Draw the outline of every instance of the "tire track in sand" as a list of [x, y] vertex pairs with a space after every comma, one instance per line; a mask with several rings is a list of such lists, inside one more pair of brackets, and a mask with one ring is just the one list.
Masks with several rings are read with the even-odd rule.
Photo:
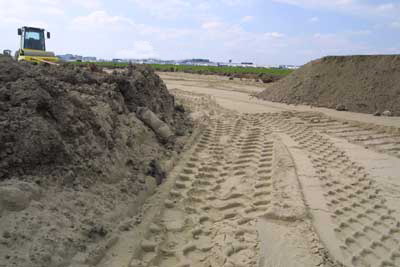
[[[131, 243], [124, 243], [129, 247], [130, 261], [126, 265], [119, 259], [118, 250], [114, 250], [115, 255], [101, 266], [114, 267], [126, 266], [133, 267], [197, 266], [201, 267], [242, 266], [266, 267], [279, 262], [283, 258], [291, 266], [325, 266], [321, 254], [322, 248], [310, 225], [306, 221], [304, 205], [294, 171], [288, 180], [286, 167], [293, 168], [291, 159], [287, 157], [281, 158], [282, 144], [273, 137], [271, 125], [262, 117], [249, 114], [237, 114], [219, 107], [211, 98], [202, 95], [174, 90], [174, 94], [178, 95], [178, 102], [182, 102], [197, 112], [205, 112], [208, 119], [202, 121], [203, 130], [201, 135], [182, 161], [174, 170], [165, 182], [169, 186], [162, 188], [155, 196], [155, 200], [150, 200], [144, 209], [142, 223], [129, 235], [132, 239]], [[269, 242], [280, 243], [276, 255], [270, 248]], [[285, 234], [285, 238], [280, 240], [280, 233]]]
[[[400, 266], [400, 222], [397, 217], [396, 212], [386, 205], [386, 201], [377, 188], [372, 180], [362, 167], [351, 161], [344, 151], [339, 149], [328, 139], [303, 123], [298, 123], [289, 116], [282, 115], [266, 116], [270, 123], [287, 134], [309, 153], [312, 164], [316, 171], [324, 192], [325, 200], [330, 209], [331, 217], [335, 224], [334, 229], [336, 236], [340, 243], [340, 249], [343, 255], [343, 259], [338, 259], [347, 266]], [[328, 239], [323, 242], [330, 242]]]
[[400, 158], [400, 131], [394, 127], [387, 127], [370, 124], [347, 121], [344, 121], [332, 119], [320, 113], [314, 112], [298, 112], [295, 116], [299, 118], [316, 130], [336, 137], [343, 138], [351, 142], [376, 151], [382, 153], [388, 154]]
[[220, 118], [211, 118], [208, 126], [185, 165], [175, 178], [175, 184], [164, 204], [164, 208], [154, 221], [146, 238], [141, 244], [141, 249], [136, 255], [129, 266], [257, 266], [258, 262], [259, 245], [255, 223], [256, 217], [265, 212], [270, 203], [271, 187], [270, 179], [273, 143], [270, 139], [270, 130], [259, 126], [259, 120], [247, 120], [234, 114], [224, 113]]

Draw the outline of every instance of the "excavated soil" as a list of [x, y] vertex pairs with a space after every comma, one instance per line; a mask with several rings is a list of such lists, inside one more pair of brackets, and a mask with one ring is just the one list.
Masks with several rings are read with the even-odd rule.
[[331, 56], [310, 62], [278, 82], [272, 84], [265, 90], [256, 96], [262, 99], [278, 102], [292, 104], [307, 104], [319, 107], [335, 108], [339, 106], [343, 109], [356, 112], [369, 113], [391, 111], [392, 115], [400, 115], [400, 55], [375, 56]]
[[[7, 57], [0, 57], [0, 266], [36, 267], [43, 266], [90, 266], [100, 261], [106, 249], [118, 239], [119, 232], [126, 231], [140, 221], [140, 217], [131, 218], [144, 200], [165, 177], [171, 161], [182, 149], [185, 136], [191, 129], [191, 122], [182, 106], [176, 106], [174, 97], [170, 94], [162, 80], [148, 67], [132, 66], [125, 72], [117, 74], [106, 74], [92, 65], [89, 69], [71, 66], [43, 66], [16, 62]], [[135, 112], [139, 107], [151, 110], [173, 133], [173, 137], [165, 140], [139, 119]]]

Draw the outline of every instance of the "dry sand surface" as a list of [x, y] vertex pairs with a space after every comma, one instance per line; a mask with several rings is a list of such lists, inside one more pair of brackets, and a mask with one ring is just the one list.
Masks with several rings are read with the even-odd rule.
[[142, 225], [129, 233], [124, 241], [116, 245], [100, 266], [160, 266], [400, 266], [400, 207], [397, 202], [400, 195], [400, 155], [399, 118], [382, 118], [379, 122], [373, 117], [358, 115], [354, 113], [337, 113], [320, 109], [273, 104], [253, 99], [245, 93], [263, 89], [237, 81], [175, 73], [161, 75], [170, 91], [177, 97], [178, 101], [191, 108], [200, 130], [191, 147], [154, 196], [146, 204], [142, 211]]

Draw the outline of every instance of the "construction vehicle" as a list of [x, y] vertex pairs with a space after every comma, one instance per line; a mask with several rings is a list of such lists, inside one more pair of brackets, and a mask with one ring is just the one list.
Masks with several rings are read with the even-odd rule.
[[[19, 61], [44, 62], [42, 63], [56, 64], [59, 60], [59, 58], [55, 56], [54, 52], [46, 51], [45, 40], [45, 30], [40, 28], [30, 27], [25, 26], [18, 29], [18, 35], [21, 36], [20, 41], [20, 49], [16, 51], [15, 57]], [[50, 32], [47, 32], [47, 38], [50, 39]]]
[[3, 55], [7, 56], [11, 56], [11, 50], [5, 49], [7, 50], [3, 50]]

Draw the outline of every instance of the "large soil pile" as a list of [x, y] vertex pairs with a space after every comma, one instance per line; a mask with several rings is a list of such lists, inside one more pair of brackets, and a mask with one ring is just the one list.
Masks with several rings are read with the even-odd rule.
[[332, 108], [342, 105], [350, 111], [366, 113], [382, 112], [386, 110], [390, 111], [395, 115], [400, 115], [400, 55], [386, 55], [384, 56], [332, 56], [313, 61], [305, 65], [285, 78], [271, 85], [264, 91], [257, 96], [263, 99], [278, 102], [294, 104], [308, 104], [316, 106]]
[[[126, 72], [112, 75], [101, 72], [93, 66], [89, 69], [70, 66], [42, 66], [16, 62], [7, 57], [0, 57], [0, 266], [13, 266], [24, 267], [81, 265], [89, 266], [101, 258], [101, 252], [108, 244], [117, 224], [134, 212], [142, 193], [160, 183], [165, 175], [162, 162], [181, 148], [180, 136], [184, 136], [191, 127], [183, 108], [175, 105], [174, 97], [170, 95], [161, 79], [148, 67], [133, 66]], [[165, 140], [139, 119], [136, 113], [139, 107], [149, 109], [173, 131], [174, 138]], [[133, 222], [125, 225], [123, 230], [133, 226]]]

